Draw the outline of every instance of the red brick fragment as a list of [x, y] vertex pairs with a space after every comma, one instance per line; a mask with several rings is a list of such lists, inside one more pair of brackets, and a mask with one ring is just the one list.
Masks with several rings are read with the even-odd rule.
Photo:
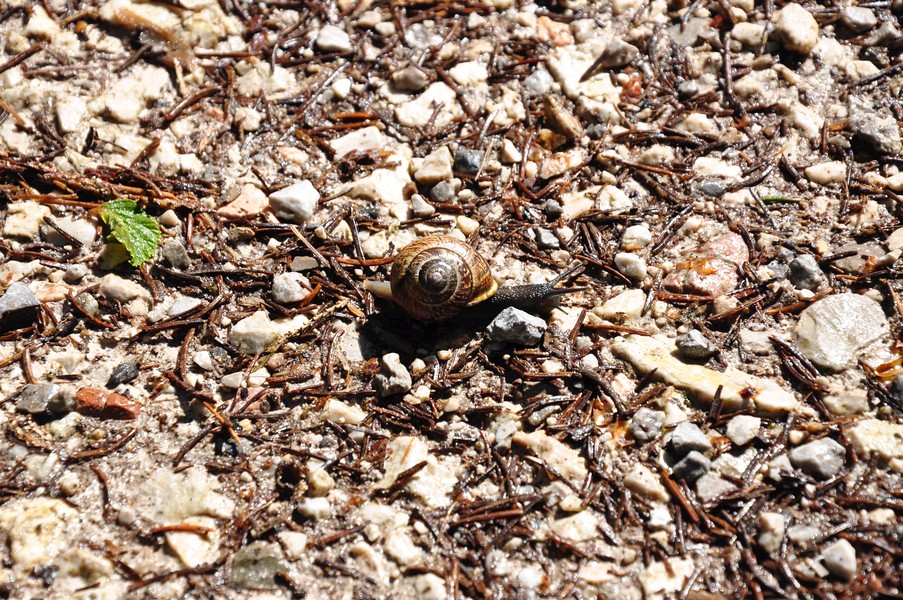
[[79, 414], [105, 419], [130, 420], [137, 418], [141, 406], [126, 396], [98, 388], [82, 388], [75, 395], [76, 404], [75, 409]]

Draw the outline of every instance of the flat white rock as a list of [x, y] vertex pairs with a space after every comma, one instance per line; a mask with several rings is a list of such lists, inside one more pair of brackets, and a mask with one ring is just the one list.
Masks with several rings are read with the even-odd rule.
[[659, 336], [643, 336], [631, 335], [615, 342], [610, 349], [614, 354], [629, 362], [644, 375], [655, 370], [654, 378], [665, 383], [686, 390], [708, 405], [713, 399], [719, 387], [722, 387], [721, 396], [725, 410], [731, 412], [752, 408], [756, 414], [769, 415], [791, 411], [799, 406], [792, 393], [785, 390], [772, 380], [761, 378], [730, 367], [721, 372], [700, 365], [684, 363], [675, 356], [676, 350], [673, 340]]
[[801, 313], [795, 330], [795, 334], [800, 351], [817, 366], [835, 371], [841, 371], [854, 366], [859, 356], [864, 349], [887, 334], [889, 330], [888, 322], [883, 310], [877, 302], [869, 297], [847, 292], [826, 297], [812, 304]]

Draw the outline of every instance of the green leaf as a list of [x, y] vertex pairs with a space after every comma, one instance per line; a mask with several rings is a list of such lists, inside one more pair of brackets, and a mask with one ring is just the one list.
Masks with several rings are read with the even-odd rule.
[[103, 204], [100, 211], [102, 219], [110, 228], [109, 238], [117, 241], [125, 247], [131, 258], [129, 262], [132, 266], [136, 267], [153, 258], [161, 238], [161, 233], [157, 223], [154, 219], [138, 209], [137, 203], [127, 199], [117, 199]]

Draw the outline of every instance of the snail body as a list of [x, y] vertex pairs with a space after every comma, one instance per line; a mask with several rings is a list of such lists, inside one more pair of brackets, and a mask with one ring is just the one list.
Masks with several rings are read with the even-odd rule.
[[438, 321], [450, 319], [465, 311], [471, 312], [498, 311], [506, 307], [535, 308], [555, 297], [584, 288], [555, 288], [554, 286], [574, 272], [570, 270], [548, 283], [500, 287], [493, 277], [488, 262], [470, 245], [453, 237], [437, 235], [421, 238], [401, 249], [393, 262], [389, 283], [367, 281], [364, 286], [374, 295], [392, 300], [410, 316], [423, 321]]

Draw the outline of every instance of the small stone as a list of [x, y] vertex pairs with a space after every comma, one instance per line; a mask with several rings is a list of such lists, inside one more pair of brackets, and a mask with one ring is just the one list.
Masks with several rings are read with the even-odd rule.
[[548, 199], [543, 203], [542, 210], [550, 222], [558, 219], [563, 213], [563, 207], [559, 202], [553, 199]]
[[701, 194], [715, 198], [719, 198], [725, 194], [726, 190], [724, 182], [720, 179], [705, 179], [695, 184], [694, 183], [694, 188], [700, 192]]
[[40, 308], [41, 304], [28, 285], [22, 282], [15, 282], [9, 287], [0, 299], [0, 330], [6, 331], [27, 326], [34, 322]]
[[509, 306], [496, 316], [487, 328], [490, 339], [495, 342], [504, 342], [530, 346], [538, 344], [541, 340], [548, 324], [542, 319], [517, 308]]
[[299, 302], [309, 295], [309, 283], [306, 277], [300, 273], [292, 272], [286, 272], [274, 276], [272, 288], [273, 299], [280, 304], [289, 304]]
[[[80, 219], [74, 219], [69, 216], [54, 220], [54, 224], [61, 230], [76, 240], [86, 249], [90, 249], [93, 245], [97, 238], [97, 232], [94, 224], [86, 220]], [[41, 229], [42, 236], [49, 243], [59, 246], [65, 246], [73, 244], [69, 240], [62, 235], [53, 228], [48, 225], [44, 225]]]
[[326, 52], [346, 52], [352, 50], [352, 44], [349, 34], [339, 27], [330, 24], [322, 27], [318, 33], [316, 43], [317, 48]]
[[69, 266], [63, 276], [63, 280], [67, 283], [73, 284], [82, 280], [88, 274], [88, 269], [86, 265], [79, 263]]
[[898, 472], [903, 472], [903, 442], [903, 424], [875, 419], [862, 419], [847, 430], [847, 436], [853, 449], [859, 457], [866, 461], [876, 454], [884, 461], [891, 463], [891, 468]]
[[[869, 408], [868, 395], [866, 390], [847, 390], [837, 394], [831, 394], [821, 398], [825, 406], [832, 414], [843, 416], [848, 416], [865, 413]], [[896, 381], [902, 377], [898, 376], [894, 381], [890, 392], [894, 394], [894, 389], [898, 387]], [[900, 394], [897, 397], [903, 398]]]
[[632, 436], [640, 443], [645, 443], [655, 439], [658, 437], [665, 420], [665, 415], [663, 411], [651, 409], [647, 407], [642, 407], [634, 414], [629, 423], [628, 428]]
[[654, 473], [647, 467], [641, 463], [636, 463], [624, 477], [624, 484], [632, 491], [657, 501], [667, 502], [670, 498], [670, 494], [661, 482], [660, 477]]
[[676, 597], [692, 576], [696, 567], [692, 558], [680, 558], [672, 557], [666, 561], [652, 561], [648, 567], [639, 572], [638, 579], [642, 589], [642, 597], [646, 599], [654, 599]]
[[506, 138], [503, 142], [503, 144], [500, 157], [502, 162], [508, 164], [519, 163], [522, 161], [523, 157], [522, 153], [518, 149], [512, 141]]
[[149, 292], [141, 285], [111, 273], [104, 276], [101, 280], [99, 290], [101, 295], [108, 299], [122, 303], [126, 303], [139, 298], [150, 298]]
[[545, 228], [538, 228], [533, 229], [535, 234], [537, 246], [541, 249], [558, 249], [560, 246], [560, 242], [553, 232]]
[[840, 21], [843, 25], [855, 33], [862, 33], [873, 28], [878, 24], [878, 20], [873, 10], [868, 8], [857, 6], [846, 6], [841, 13]]
[[838, 473], [843, 466], [846, 452], [844, 447], [831, 438], [821, 438], [793, 449], [789, 454], [789, 459], [792, 465], [807, 474], [821, 480], [829, 479]]
[[242, 187], [240, 192], [236, 198], [227, 204], [219, 208], [217, 211], [223, 217], [229, 219], [240, 219], [253, 217], [258, 215], [266, 209], [267, 205], [267, 197], [262, 190], [252, 184], [247, 184]]
[[158, 223], [164, 227], [173, 228], [181, 226], [181, 221], [175, 211], [171, 209], [168, 209], [158, 217]]
[[694, 329], [677, 337], [675, 342], [679, 357], [689, 360], [706, 360], [715, 354], [718, 350], [716, 345], [699, 331]]
[[852, 580], [856, 575], [858, 571], [857, 557], [855, 549], [847, 540], [841, 538], [824, 550], [821, 556], [824, 565], [830, 573], [839, 578], [848, 581]]
[[290, 267], [291, 270], [296, 272], [305, 271], [316, 269], [319, 265], [318, 261], [315, 257], [309, 256], [295, 256], [292, 260]]
[[177, 238], [167, 238], [161, 246], [161, 254], [164, 260], [173, 267], [179, 269], [184, 269], [188, 267], [191, 261], [186, 248], [181, 239]]
[[277, 544], [257, 541], [239, 549], [232, 557], [230, 573], [230, 584], [242, 588], [275, 588], [279, 586], [278, 576], [289, 572], [290, 568], [283, 558], [281, 550]]
[[115, 367], [111, 373], [106, 385], [109, 388], [114, 388], [119, 385], [130, 382], [136, 379], [140, 372], [140, 361], [136, 358], [126, 360]]
[[456, 217], [455, 222], [458, 229], [464, 236], [471, 236], [479, 229], [480, 225], [478, 221], [464, 215], [460, 215]]
[[456, 187], [454, 183], [450, 181], [442, 181], [433, 186], [430, 192], [430, 197], [432, 201], [441, 204], [447, 203], [454, 200], [456, 193]]
[[639, 54], [639, 49], [635, 46], [622, 40], [618, 37], [614, 37], [606, 46], [601, 55], [597, 60], [597, 69], [616, 69], [626, 66], [635, 60]]
[[202, 299], [179, 295], [173, 302], [167, 311], [167, 315], [170, 317], [176, 317], [185, 315], [204, 305], [205, 303]]
[[[432, 128], [441, 129], [449, 124], [463, 112], [458, 104], [456, 92], [444, 82], [439, 81], [432, 84], [415, 98], [396, 107], [395, 112], [396, 119], [403, 127], [423, 127], [432, 122]], [[444, 106], [438, 116], [434, 116], [436, 106]]]
[[711, 466], [711, 461], [699, 452], [694, 450], [689, 453], [672, 467], [672, 477], [676, 479], [681, 479], [689, 481], [695, 481], [708, 472]]
[[889, 325], [883, 310], [877, 302], [868, 297], [848, 292], [829, 296], [812, 304], [801, 313], [795, 330], [795, 334], [799, 348], [803, 355], [820, 367], [834, 371], [842, 371], [854, 366], [862, 350], [889, 332]]
[[625, 229], [622, 237], [620, 246], [621, 250], [628, 252], [633, 252], [646, 247], [652, 242], [652, 233], [646, 225], [633, 225]]
[[724, 479], [720, 473], [711, 470], [695, 480], [694, 485], [697, 497], [702, 502], [708, 502], [722, 495], [736, 490], [736, 485]]
[[705, 434], [697, 425], [687, 422], [682, 422], [674, 430], [670, 439], [670, 445], [673, 452], [678, 456], [683, 456], [692, 451], [697, 451], [704, 452], [711, 451], [713, 448], [708, 438]]
[[785, 533], [785, 520], [782, 514], [775, 512], [761, 512], [757, 519], [757, 524], [759, 528], [759, 533], [757, 540], [760, 547], [766, 552], [770, 554], [774, 554], [780, 549]]
[[375, 126], [368, 126], [351, 132], [329, 142], [330, 147], [334, 150], [333, 160], [338, 161], [345, 157], [354, 153], [359, 154], [378, 153], [394, 146], [394, 141]]
[[20, 395], [16, 405], [17, 410], [35, 415], [57, 416], [66, 414], [72, 410], [71, 397], [66, 397], [61, 387], [53, 383], [40, 383], [38, 384], [27, 384]]
[[903, 152], [903, 142], [897, 120], [888, 112], [875, 110], [868, 102], [852, 95], [848, 102], [848, 123], [850, 130], [854, 133], [857, 140], [866, 145], [875, 153], [889, 155], [897, 155]]
[[632, 253], [624, 252], [618, 252], [614, 258], [614, 263], [618, 271], [633, 281], [637, 282], [641, 282], [646, 278], [647, 270], [645, 261], [639, 256]]
[[512, 443], [529, 450], [535, 455], [544, 461], [564, 477], [578, 485], [582, 484], [588, 473], [586, 462], [579, 452], [566, 444], [540, 430], [527, 433], [520, 430], [512, 435]]
[[547, 93], [551, 87], [554, 81], [552, 75], [544, 69], [536, 69], [529, 75], [523, 81], [524, 90], [528, 96], [536, 97]]
[[578, 140], [583, 137], [584, 130], [581, 122], [571, 112], [562, 98], [547, 93], [543, 98], [543, 107], [546, 124], [552, 129], [563, 135], [569, 141], [573, 141]]
[[774, 34], [781, 40], [785, 49], [804, 55], [808, 55], [818, 42], [819, 26], [812, 14], [800, 5], [796, 4], [787, 4], [776, 14]]
[[740, 22], [735, 24], [731, 32], [732, 38], [747, 46], [756, 47], [764, 43], [766, 36], [766, 29], [764, 24], [744, 22]]
[[411, 65], [393, 73], [391, 77], [394, 85], [397, 90], [403, 92], [418, 92], [426, 88], [429, 81], [425, 73], [420, 69], [415, 66]]
[[425, 157], [421, 166], [414, 174], [414, 178], [419, 182], [429, 185], [442, 181], [451, 179], [453, 175], [452, 155], [447, 146], [441, 146]]
[[479, 150], [475, 150], [464, 148], [459, 148], [456, 153], [454, 159], [454, 170], [465, 174], [474, 175], [478, 173], [482, 164], [484, 153]]
[[415, 217], [426, 218], [430, 217], [435, 214], [436, 209], [430, 204], [419, 194], [413, 194], [411, 197], [411, 208]]
[[599, 317], [616, 321], [623, 321], [641, 318], [646, 298], [646, 294], [640, 289], [629, 289], [608, 300], [604, 304], [593, 309], [593, 313]]
[[124, 395], [111, 392], [98, 388], [82, 388], [76, 393], [74, 410], [80, 414], [103, 419], [130, 420], [137, 418], [141, 406]]
[[685, 80], [678, 84], [678, 94], [681, 99], [688, 99], [696, 96], [699, 92], [699, 87], [697, 81], [690, 79], [692, 80]]
[[803, 289], [813, 291], [817, 290], [828, 285], [828, 278], [823, 272], [814, 256], [808, 254], [799, 256], [792, 261], [789, 266], [789, 281], [798, 289]]
[[841, 183], [845, 182], [847, 175], [847, 166], [845, 162], [841, 161], [830, 161], [813, 165], [805, 169], [804, 173], [807, 179], [820, 185], [828, 185], [834, 183]]
[[744, 446], [754, 439], [758, 432], [761, 425], [761, 418], [749, 415], [739, 415], [732, 418], [728, 423], [726, 427], [726, 437], [738, 446]]
[[258, 311], [234, 325], [229, 335], [230, 344], [243, 354], [256, 355], [263, 353], [274, 346], [282, 336], [281, 330], [270, 319], [266, 311]]
[[269, 205], [277, 217], [298, 223], [303, 224], [310, 220], [317, 210], [320, 195], [308, 179], [296, 182], [269, 195]]
[[32, 201], [10, 203], [6, 208], [7, 213], [2, 232], [4, 236], [28, 239], [33, 239], [38, 235], [44, 218], [49, 217], [51, 213], [48, 207]]
[[400, 361], [400, 356], [396, 353], [390, 353], [383, 356], [380, 361], [380, 371], [373, 379], [372, 385], [378, 396], [383, 397], [406, 392], [410, 390], [412, 386], [412, 379], [409, 371]]

